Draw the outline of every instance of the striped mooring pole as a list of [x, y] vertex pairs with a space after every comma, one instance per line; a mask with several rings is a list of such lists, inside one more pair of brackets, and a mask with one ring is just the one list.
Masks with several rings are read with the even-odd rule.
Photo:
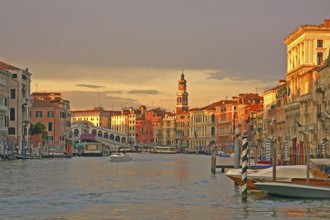
[[247, 167], [248, 161], [247, 161], [248, 143], [248, 134], [246, 133], [243, 134], [242, 149], [242, 193], [241, 191], [242, 199], [243, 201], [247, 200]]

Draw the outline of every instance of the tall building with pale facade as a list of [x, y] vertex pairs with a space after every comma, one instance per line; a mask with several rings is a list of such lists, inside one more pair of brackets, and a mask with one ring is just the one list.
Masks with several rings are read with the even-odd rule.
[[8, 106], [9, 108], [8, 117], [9, 115], [8, 132], [9, 138], [13, 140], [15, 145], [21, 147], [24, 142], [24, 146], [28, 146], [29, 142], [29, 135], [28, 131], [30, 126], [30, 116], [29, 112], [30, 106], [30, 92], [31, 74], [28, 69], [21, 69], [5, 63], [0, 61], [0, 70], [4, 70], [10, 74], [8, 82], [9, 92]]
[[[8, 135], [8, 114], [7, 116], [8, 109], [9, 89], [8, 85], [10, 76], [10, 73], [4, 70], [0, 70], [0, 146], [2, 146], [5, 140], [6, 141], [7, 141]], [[3, 149], [3, 147], [0, 148]], [[1, 153], [1, 149], [0, 151]]]
[[[309, 146], [312, 153], [316, 149], [318, 144], [316, 128], [316, 119], [317, 107], [315, 104], [314, 99], [316, 78], [314, 73], [321, 65], [329, 52], [330, 44], [330, 20], [324, 20], [324, 23], [319, 25], [302, 25], [285, 39], [284, 43], [287, 47], [287, 67], [286, 80], [288, 84], [288, 98], [287, 103], [284, 107], [286, 115], [286, 137], [289, 141], [290, 148], [294, 151], [293, 154], [301, 155], [304, 150], [304, 145]], [[298, 163], [304, 159], [300, 157]]]
[[193, 152], [197, 152], [204, 151], [208, 148], [215, 145], [216, 141], [216, 106], [219, 105], [219, 102], [216, 102], [199, 109], [194, 109], [190, 111], [189, 126], [189, 138], [188, 136], [189, 147], [188, 151]]

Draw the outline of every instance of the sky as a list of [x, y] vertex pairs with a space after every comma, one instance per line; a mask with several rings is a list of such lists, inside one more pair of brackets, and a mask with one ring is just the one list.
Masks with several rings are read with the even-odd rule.
[[173, 112], [176, 104], [176, 94], [181, 73], [185, 73], [190, 108], [203, 107], [219, 100], [229, 99], [241, 93], [261, 93], [266, 89], [275, 87], [280, 79], [285, 79], [286, 65], [286, 48], [283, 41], [289, 33], [294, 31], [303, 24], [322, 24], [323, 20], [330, 18], [330, 0], [233, 0], [229, 1], [217, 0], [99, 0], [0, 0], [0, 60], [4, 62], [22, 69], [28, 68], [32, 75], [31, 92], [61, 92], [64, 99], [71, 100], [71, 110], [85, 110], [100, 106], [108, 110], [119, 110], [125, 107], [137, 107], [145, 104], [148, 109], [160, 107]]

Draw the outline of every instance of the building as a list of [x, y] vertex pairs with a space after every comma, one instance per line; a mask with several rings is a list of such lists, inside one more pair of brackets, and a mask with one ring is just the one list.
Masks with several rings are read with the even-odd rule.
[[237, 116], [237, 102], [236, 102], [232, 100], [223, 100], [218, 103], [220, 104], [216, 106], [216, 145], [218, 148], [219, 146], [222, 151], [229, 152], [234, 146], [234, 133], [235, 127], [234, 120]]
[[324, 64], [317, 70], [318, 72], [316, 79], [315, 98], [317, 102], [317, 113], [316, 117], [317, 121], [317, 146], [315, 154], [322, 157], [326, 157], [330, 151], [329, 147], [330, 133], [330, 50], [329, 53], [328, 58]]
[[[10, 73], [4, 70], [0, 70], [0, 147], [1, 145], [2, 147], [5, 140], [8, 144], [8, 114], [7, 116], [8, 110], [9, 89], [8, 83], [9, 85]], [[3, 147], [0, 148], [3, 149]]]
[[303, 156], [304, 150], [304, 143], [308, 145], [313, 153], [317, 147], [316, 123], [316, 119], [317, 107], [313, 101], [314, 97], [315, 83], [316, 81], [313, 75], [317, 68], [321, 66], [325, 59], [325, 56], [329, 53], [330, 43], [330, 20], [324, 20], [324, 23], [319, 25], [302, 25], [285, 39], [284, 42], [287, 48], [287, 65], [286, 80], [288, 84], [288, 98], [287, 103], [284, 107], [286, 115], [286, 136], [285, 138], [289, 140], [288, 146], [289, 145], [292, 155], [299, 155], [299, 160], [304, 160]]
[[121, 133], [126, 134], [130, 133], [129, 132], [129, 117], [132, 111], [132, 108], [127, 108], [129, 109], [122, 109], [121, 112], [118, 112], [112, 115], [111, 118], [111, 130]]
[[216, 102], [204, 107], [197, 109], [193, 109], [190, 111], [189, 126], [189, 135], [188, 139], [189, 143], [189, 147], [188, 151], [193, 152], [198, 152], [208, 150], [206, 149], [212, 146], [215, 146], [216, 140], [216, 107], [220, 104], [221, 100], [220, 102]]
[[163, 119], [165, 116], [165, 109], [159, 108], [159, 107], [154, 109], [146, 111], [145, 119], [146, 135], [146, 144], [148, 144], [157, 145], [162, 144], [162, 123]]
[[71, 117], [72, 123], [80, 121], [87, 121], [93, 124], [94, 126], [106, 128], [110, 129], [111, 127], [111, 116], [116, 113], [118, 113], [118, 111], [111, 111], [105, 110], [101, 107], [97, 107], [91, 110], [77, 110], [71, 111]]
[[167, 112], [162, 122], [162, 134], [163, 142], [162, 140], [163, 145], [175, 146], [176, 127], [176, 117], [177, 117], [174, 113], [168, 112]]
[[15, 146], [21, 147], [23, 143], [25, 147], [29, 147], [29, 136], [28, 132], [30, 125], [30, 116], [29, 112], [30, 106], [30, 92], [31, 74], [28, 69], [21, 69], [5, 63], [0, 61], [0, 70], [5, 71], [9, 73], [8, 85], [9, 89], [9, 95], [8, 106], [9, 110], [8, 114], [9, 118], [8, 127], [8, 135], [10, 139], [14, 141]]
[[70, 138], [71, 130], [71, 121], [70, 102], [63, 99], [61, 93], [32, 93], [31, 96], [32, 97], [31, 104], [31, 124], [34, 125], [37, 123], [43, 124], [47, 133], [47, 139], [45, 144], [51, 149], [55, 149], [56, 152], [65, 152], [66, 148], [65, 147], [66, 139]]

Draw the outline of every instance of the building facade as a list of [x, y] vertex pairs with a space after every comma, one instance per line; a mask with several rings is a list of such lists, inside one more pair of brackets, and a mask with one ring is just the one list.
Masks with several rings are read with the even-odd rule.
[[29, 131], [30, 123], [30, 111], [29, 113], [30, 105], [30, 92], [31, 74], [28, 69], [21, 69], [5, 63], [0, 61], [0, 70], [3, 70], [9, 73], [8, 88], [9, 86], [9, 96], [8, 105], [9, 109], [8, 114], [9, 119], [8, 126], [8, 134], [9, 138], [13, 140], [16, 147], [22, 148], [23, 143], [25, 147], [29, 147], [29, 135], [27, 131]]
[[319, 25], [302, 25], [285, 39], [284, 43], [287, 47], [287, 67], [286, 80], [288, 84], [288, 99], [287, 103], [284, 107], [286, 115], [286, 139], [290, 140], [289, 143], [290, 148], [295, 160], [304, 160], [303, 155], [307, 145], [311, 153], [315, 152], [317, 148], [317, 134], [315, 133], [316, 123], [316, 117], [317, 107], [313, 101], [315, 86], [315, 76], [313, 76], [313, 72], [317, 70], [317, 67], [320, 67], [324, 61], [326, 56], [329, 52], [330, 44], [330, 20], [324, 20], [324, 23]]
[[85, 121], [87, 121], [93, 124], [94, 126], [106, 128], [110, 129], [111, 127], [111, 116], [116, 113], [118, 113], [118, 111], [111, 111], [105, 110], [101, 107], [97, 107], [91, 110], [77, 110], [71, 111], [71, 118], [72, 122]]
[[45, 144], [51, 149], [53, 149], [57, 152], [65, 152], [66, 148], [65, 147], [66, 139], [69, 139], [71, 134], [71, 121], [70, 102], [63, 99], [61, 93], [32, 93], [31, 96], [32, 97], [31, 104], [31, 124], [34, 125], [40, 123], [44, 125], [47, 133], [47, 140], [45, 140]]
[[[10, 73], [4, 70], [0, 70], [0, 146], [4, 146], [3, 145], [4, 141], [8, 143], [8, 117], [7, 112], [8, 114], [8, 109], [9, 89], [9, 85], [8, 87], [10, 77]], [[1, 147], [0, 153], [2, 151], [3, 147]]]

